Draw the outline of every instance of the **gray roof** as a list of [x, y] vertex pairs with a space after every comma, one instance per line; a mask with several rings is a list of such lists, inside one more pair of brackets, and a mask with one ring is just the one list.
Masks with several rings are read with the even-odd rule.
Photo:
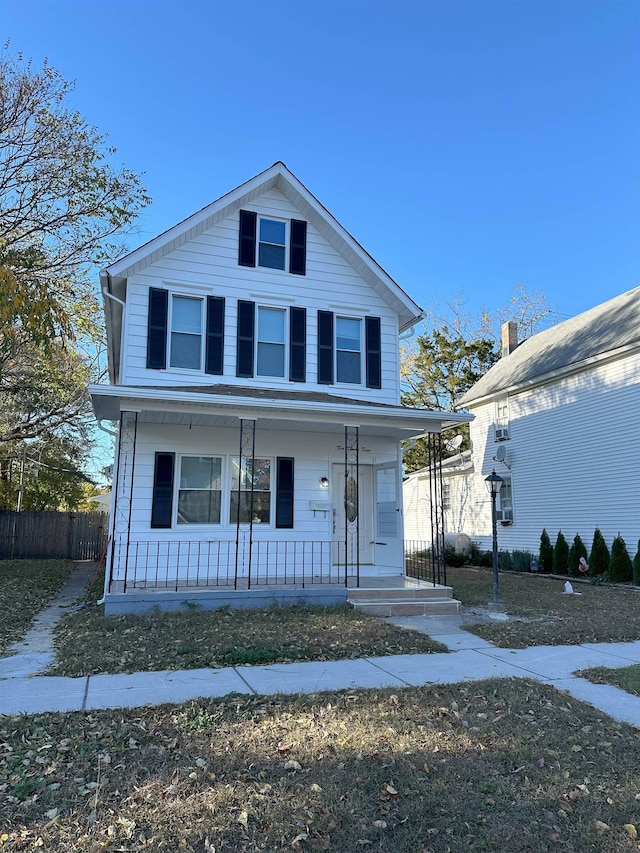
[[640, 286], [535, 335], [522, 343], [509, 355], [500, 359], [459, 401], [459, 408], [467, 407], [472, 402], [527, 384], [535, 384], [536, 380], [544, 381], [548, 374], [577, 366], [584, 361], [623, 349], [640, 345]]

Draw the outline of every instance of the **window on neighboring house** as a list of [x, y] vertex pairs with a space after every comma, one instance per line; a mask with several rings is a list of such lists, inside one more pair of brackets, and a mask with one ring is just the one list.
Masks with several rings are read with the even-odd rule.
[[203, 299], [173, 295], [171, 302], [170, 367], [197, 370], [202, 370], [202, 307]]
[[451, 510], [451, 483], [447, 481], [443, 481], [442, 488], [442, 506], [443, 512], [447, 512]]
[[362, 382], [361, 360], [362, 340], [362, 321], [358, 319], [336, 316], [336, 379], [338, 383], [358, 384]]
[[286, 314], [285, 309], [258, 307], [257, 334], [257, 375], [264, 376], [285, 377], [285, 336]]
[[508, 398], [504, 397], [496, 401], [495, 406], [495, 441], [502, 440], [509, 438], [509, 413]]
[[220, 523], [221, 517], [221, 484], [222, 460], [218, 457], [182, 456], [180, 464], [180, 475], [178, 497], [177, 520], [178, 524], [205, 524]]
[[511, 476], [507, 475], [503, 477], [503, 483], [498, 497], [496, 511], [496, 520], [503, 522], [513, 522], [514, 518], [513, 504], [512, 481]]
[[238, 456], [231, 459], [231, 484], [230, 523], [235, 524], [239, 517], [240, 523], [247, 523], [252, 520], [254, 524], [259, 523], [269, 524], [271, 519], [271, 460], [262, 458], [249, 459], [243, 458], [241, 466]]

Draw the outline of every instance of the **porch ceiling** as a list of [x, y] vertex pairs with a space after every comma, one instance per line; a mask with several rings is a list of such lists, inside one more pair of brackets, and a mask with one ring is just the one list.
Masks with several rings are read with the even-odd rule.
[[303, 395], [293, 399], [289, 393], [275, 391], [268, 397], [263, 389], [252, 396], [244, 389], [238, 389], [236, 393], [213, 393], [201, 390], [138, 388], [110, 386], [90, 386], [90, 390], [96, 416], [100, 420], [119, 421], [121, 411], [138, 411], [139, 422], [214, 428], [237, 427], [239, 419], [255, 418], [258, 429], [341, 434], [346, 424], [360, 427], [362, 434], [387, 437], [400, 441], [469, 421], [473, 416], [421, 410], [382, 404], [378, 405], [339, 397], [332, 399], [331, 395], [323, 393]]

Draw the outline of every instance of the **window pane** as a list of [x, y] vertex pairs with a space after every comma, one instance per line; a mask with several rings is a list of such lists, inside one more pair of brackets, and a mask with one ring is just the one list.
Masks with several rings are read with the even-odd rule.
[[395, 468], [385, 468], [376, 470], [377, 486], [377, 502], [395, 502], [397, 499], [396, 495], [397, 477], [397, 473]]
[[343, 383], [360, 384], [361, 380], [360, 361], [360, 354], [356, 352], [345, 352], [337, 351], [337, 381]]
[[221, 489], [221, 458], [199, 457], [182, 457], [181, 464], [180, 489]]
[[285, 270], [285, 251], [284, 247], [270, 245], [261, 243], [259, 246], [259, 266], [276, 269]]
[[198, 524], [220, 523], [221, 492], [199, 490], [195, 491], [181, 490], [178, 497], [178, 511], [177, 520], [179, 524], [193, 523]]
[[276, 344], [259, 343], [258, 348], [257, 371], [258, 375], [280, 377], [284, 376], [285, 350], [284, 345]]
[[198, 299], [174, 296], [173, 300], [172, 331], [187, 332], [195, 334], [201, 334], [201, 319], [202, 301]]
[[176, 333], [172, 333], [171, 338], [171, 351], [170, 366], [174, 367], [199, 370], [201, 369], [201, 336], [199, 335]]
[[285, 223], [266, 219], [260, 219], [260, 230], [259, 241], [276, 244], [281, 246], [285, 246], [285, 238], [286, 230]]
[[251, 493], [242, 491], [242, 492], [233, 491], [231, 494], [230, 511], [230, 523], [237, 523], [238, 500], [240, 504], [240, 523], [248, 523], [253, 517], [253, 523], [270, 523], [270, 493], [266, 492], [253, 492], [253, 515], [251, 512]]
[[[242, 463], [242, 474], [240, 480], [240, 488], [243, 490], [251, 490], [252, 473], [253, 475], [253, 486], [254, 490], [268, 491], [270, 487], [270, 480], [271, 460], [255, 458], [253, 465], [251, 460], [243, 458]], [[232, 490], [238, 490], [238, 458], [234, 457], [231, 461], [231, 484]]]
[[361, 320], [345, 318], [336, 318], [336, 344], [338, 349], [344, 349], [360, 351], [361, 327]]
[[259, 308], [258, 317], [258, 339], [264, 342], [285, 343], [285, 312], [283, 309]]

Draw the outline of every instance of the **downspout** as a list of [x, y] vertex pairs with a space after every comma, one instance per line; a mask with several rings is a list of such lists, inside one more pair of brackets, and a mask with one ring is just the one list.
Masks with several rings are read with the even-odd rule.
[[120, 383], [122, 362], [122, 359], [124, 348], [125, 318], [126, 304], [123, 300], [113, 294], [110, 290], [112, 278], [109, 272], [105, 271], [107, 282], [107, 286], [102, 288], [102, 292], [105, 297], [117, 303], [121, 306], [122, 310], [121, 332], [120, 339], [120, 354], [119, 375], [116, 377], [118, 385]]

